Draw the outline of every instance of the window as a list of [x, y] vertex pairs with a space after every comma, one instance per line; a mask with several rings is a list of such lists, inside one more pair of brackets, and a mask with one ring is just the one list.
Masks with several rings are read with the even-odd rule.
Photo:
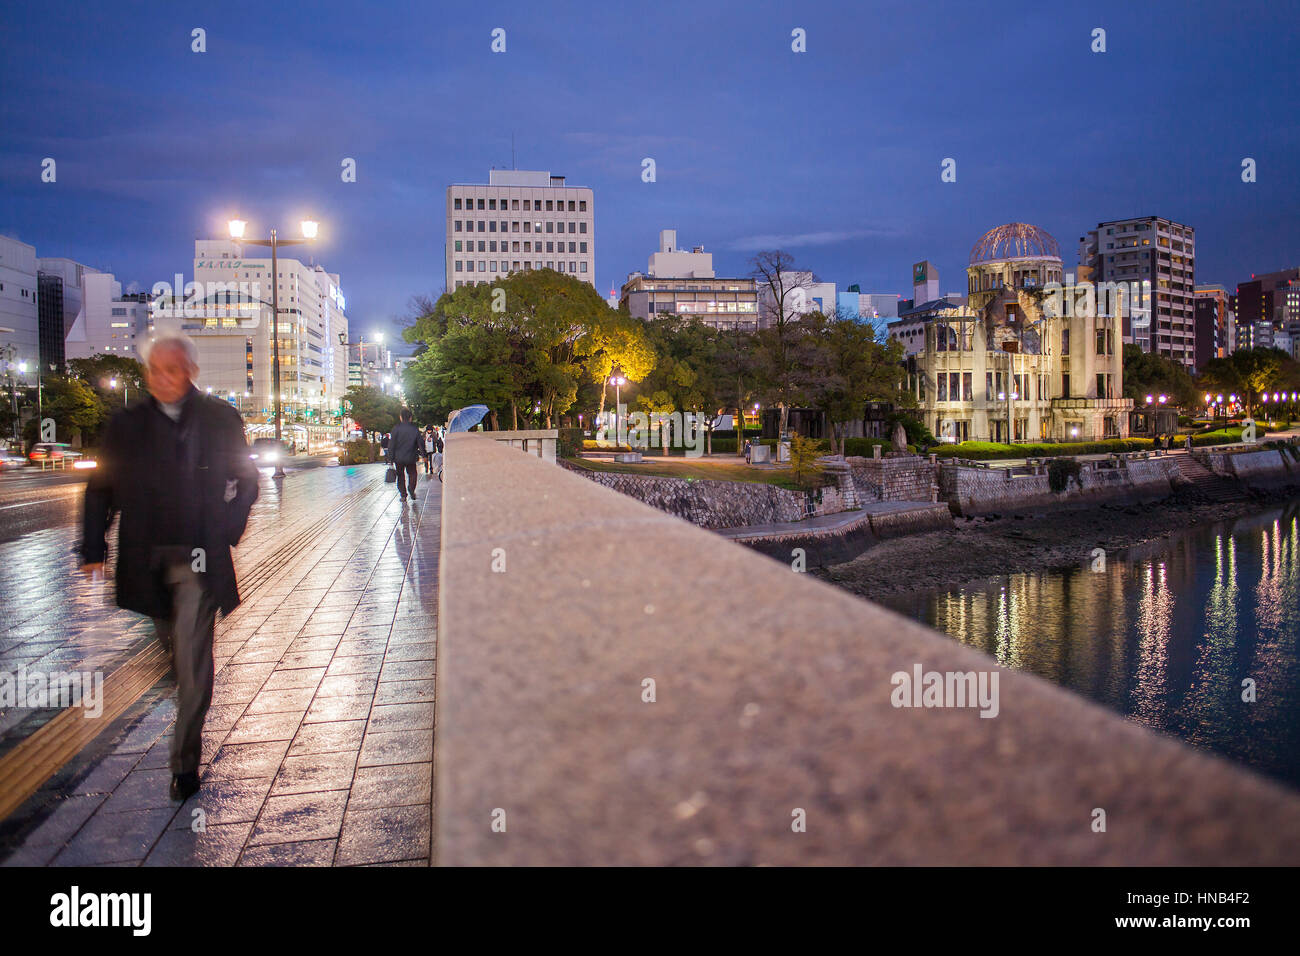
[[497, 245], [496, 241], [489, 241], [489, 252], [497, 252]]
[[128, 314], [125, 308], [115, 307], [111, 309], [111, 315], [117, 317], [124, 317]]
[[937, 402], [948, 402], [948, 379], [946, 374], [937, 374]]
[[583, 212], [587, 211], [587, 202], [584, 200], [579, 201], [579, 211]]
[[493, 232], [493, 233], [497, 231], [497, 221], [489, 221], [488, 226], [489, 224], [489, 232]]
[[517, 221], [513, 221], [511, 225], [512, 226], [511, 230], [514, 234], [520, 232], [520, 223]]
[[1063, 328], [1061, 335], [1061, 354], [1064, 356], [1070, 354], [1070, 328]]
[[493, 260], [489, 262], [490, 267], [490, 271], [494, 273], [497, 271], [497, 261]]
[[462, 251], [462, 240], [455, 240], [454, 247], [454, 251]]
[[[500, 221], [500, 232], [508, 232], [508, 226], [506, 221]], [[503, 203], [503, 209], [504, 207], [504, 201]]]
[[972, 373], [966, 371], [963, 375], [963, 400], [968, 402], [973, 400]]
[[524, 252], [532, 252], [532, 243], [525, 241], [524, 244]]
[[576, 223], [572, 222], [568, 222], [568, 232], [572, 234], [576, 231]]
[[568, 242], [568, 250], [571, 254], [576, 252], [576, 242]]
[[462, 261], [456, 260], [454, 266], [454, 271], [462, 271]]
[[554, 223], [548, 220], [545, 225], [545, 233], [554, 233]]
[[587, 223], [582, 221], [579, 225], [579, 231], [582, 235], [587, 233]]
[[553, 200], [546, 200], [545, 207], [546, 211], [553, 211]]
[[588, 250], [586, 241], [579, 244], [579, 252], [586, 254]]
[[482, 197], [477, 200], [477, 209], [482, 210], [485, 208], [485, 201]]
[[951, 401], [960, 401], [961, 397], [960, 386], [960, 373], [956, 372], [952, 372], [948, 374], [949, 382], [949, 393]]
[[454, 231], [458, 232], [462, 231], [462, 222], [458, 220], [454, 222]]
[[525, 211], [531, 211], [531, 201], [525, 198], [523, 207]]
[[[512, 200], [512, 204], [511, 208], [514, 210], [519, 210], [519, 200], [517, 199]], [[517, 263], [516, 266], [517, 268]]]
[[481, 252], [487, 251], [485, 249], [485, 242], [482, 240], [478, 240], [478, 251]]
[[568, 200], [568, 211], [572, 212], [575, 211], [575, 200]]
[[574, 273], [577, 271], [576, 266], [576, 262], [570, 260], [569, 265], [569, 272]]
[[532, 225], [531, 221], [524, 221], [523, 225], [523, 229], [524, 233], [531, 233], [531, 229]]
[[554, 251], [554, 242], [546, 242], [546, 252], [550, 253]]
[[580, 265], [580, 273], [587, 273], [587, 261], [582, 261]]
[[1062, 398], [1071, 398], [1070, 377], [1068, 373], [1063, 373], [1062, 378]]
[[454, 198], [454, 210], [462, 210], [462, 200], [459, 198]]
[[485, 232], [485, 225], [484, 221], [478, 221], [478, 232]]
[[488, 199], [488, 210], [496, 210], [496, 199]]

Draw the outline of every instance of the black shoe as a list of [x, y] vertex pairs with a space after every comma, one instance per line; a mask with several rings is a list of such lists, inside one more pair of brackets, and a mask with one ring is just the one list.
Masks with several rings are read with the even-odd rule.
[[200, 787], [199, 778], [197, 772], [187, 772], [189, 773], [174, 774], [170, 786], [170, 797], [173, 801], [182, 802], [199, 791]]

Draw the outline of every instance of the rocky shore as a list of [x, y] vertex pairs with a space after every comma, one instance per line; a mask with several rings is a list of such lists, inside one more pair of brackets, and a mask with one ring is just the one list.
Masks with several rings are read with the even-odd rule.
[[1083, 508], [957, 518], [955, 528], [898, 538], [873, 546], [855, 560], [812, 572], [825, 580], [867, 598], [921, 589], [944, 588], [995, 575], [1085, 565], [1095, 547], [1111, 552], [1166, 537], [1181, 529], [1232, 519], [1300, 500], [1300, 488], [1293, 487], [1267, 492], [1253, 492], [1250, 501], [1227, 503], [1211, 502], [1185, 487], [1161, 500], [1139, 504], [1103, 504]]

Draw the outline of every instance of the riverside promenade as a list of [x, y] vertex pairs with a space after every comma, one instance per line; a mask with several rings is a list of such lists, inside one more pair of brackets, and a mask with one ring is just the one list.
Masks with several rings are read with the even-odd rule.
[[205, 726], [201, 792], [181, 806], [169, 800], [167, 758], [174, 713], [174, 684], [165, 659], [155, 649], [150, 622], [112, 606], [111, 583], [82, 581], [76, 574], [73, 522], [0, 544], [0, 585], [12, 610], [0, 631], [0, 670], [85, 667], [105, 670], [104, 697], [123, 706], [84, 746], [53, 714], [12, 710], [3, 716], [0, 781], [11, 792], [39, 756], [78, 748], [0, 823], [0, 865], [224, 866], [429, 864], [441, 484], [422, 480], [414, 502], [402, 505], [380, 466], [329, 466], [290, 473], [278, 486], [265, 472], [247, 535], [235, 553], [244, 603], [216, 626], [216, 693]]

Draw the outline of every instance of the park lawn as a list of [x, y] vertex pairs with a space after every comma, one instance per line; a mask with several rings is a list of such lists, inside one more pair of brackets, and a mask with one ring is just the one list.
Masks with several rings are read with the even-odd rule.
[[739, 457], [734, 461], [716, 458], [691, 458], [673, 457], [663, 458], [651, 455], [645, 457], [642, 463], [636, 464], [577, 458], [565, 459], [569, 464], [592, 471], [683, 478], [770, 484], [794, 490], [796, 486], [790, 476], [789, 468], [784, 466], [777, 469], [761, 469], [746, 465]]

